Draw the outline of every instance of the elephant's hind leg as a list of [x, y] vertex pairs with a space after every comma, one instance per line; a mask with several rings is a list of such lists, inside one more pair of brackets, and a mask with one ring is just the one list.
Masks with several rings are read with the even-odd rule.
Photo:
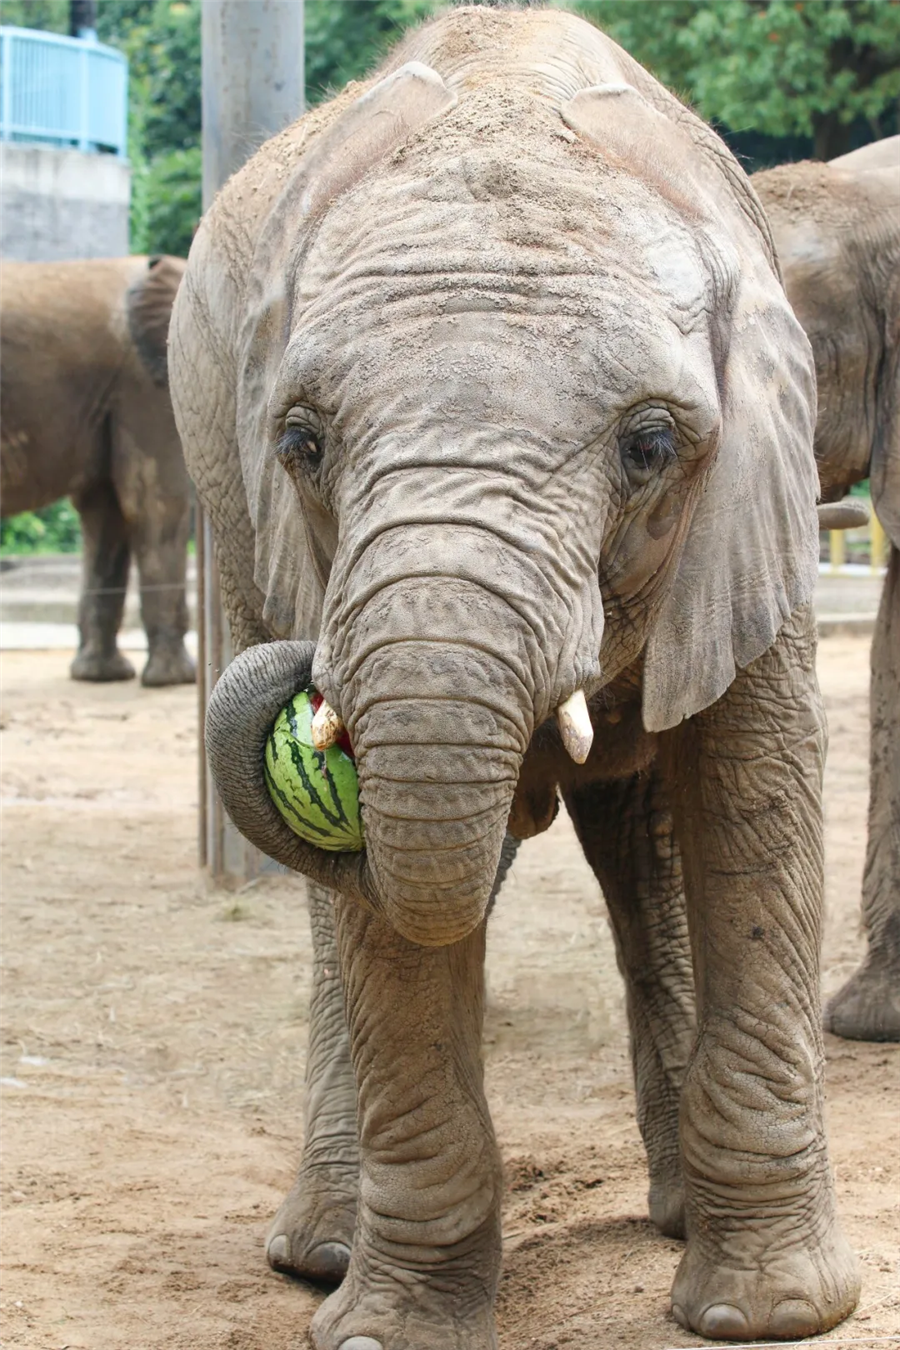
[[275, 1269], [323, 1282], [338, 1283], [344, 1277], [349, 1260], [356, 1218], [359, 1160], [356, 1119], [356, 1093], [344, 1008], [334, 924], [334, 895], [311, 881], [307, 884], [314, 951], [314, 962], [307, 1059], [304, 1149], [297, 1180], [282, 1204], [272, 1224], [267, 1239], [267, 1258]]
[[148, 658], [140, 680], [146, 687], [158, 687], [196, 681], [196, 670], [184, 642], [188, 626], [188, 613], [186, 600], [186, 555], [189, 527], [189, 508], [186, 490], [182, 501], [178, 498], [153, 500], [148, 492], [142, 501], [138, 515], [131, 520], [131, 538], [139, 573], [142, 622], [147, 635]]
[[81, 518], [83, 541], [83, 578], [79, 609], [79, 649], [70, 669], [73, 679], [102, 682], [134, 678], [134, 667], [117, 649], [117, 636], [124, 609], [130, 557], [127, 526], [111, 481], [99, 479], [72, 499]]
[[587, 858], [603, 889], [615, 936], [618, 962], [625, 980], [638, 1120], [648, 1155], [650, 1178], [649, 1206], [651, 1219], [665, 1235], [684, 1236], [684, 1201], [678, 1130], [680, 1089], [694, 1036], [693, 980], [680, 857], [674, 837], [671, 812], [662, 781], [655, 769], [652, 774], [587, 787], [567, 795], [567, 805]]
[[186, 599], [187, 548], [190, 524], [190, 484], [169, 409], [160, 405], [161, 395], [157, 389], [149, 396], [144, 388], [129, 389], [112, 421], [112, 476], [122, 511], [129, 525], [129, 538], [139, 574], [142, 622], [147, 636], [148, 658], [140, 680], [145, 686], [156, 687], [195, 682], [196, 668], [184, 644], [189, 621]]
[[862, 914], [869, 950], [862, 965], [829, 1003], [825, 1016], [825, 1028], [845, 1038], [876, 1041], [900, 1041], [900, 550], [892, 546], [872, 647], [870, 703], [871, 728], [870, 789], [867, 856], [863, 881]]

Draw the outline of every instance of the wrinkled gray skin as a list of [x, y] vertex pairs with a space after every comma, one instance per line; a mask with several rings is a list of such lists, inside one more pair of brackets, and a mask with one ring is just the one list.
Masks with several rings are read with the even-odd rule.
[[[607, 38], [571, 14], [455, 9], [408, 38], [369, 86], [351, 88], [268, 143], [222, 192], [198, 232], [172, 321], [173, 401], [190, 468], [215, 529], [222, 584], [238, 655], [217, 685], [207, 716], [207, 745], [216, 781], [236, 825], [267, 853], [308, 876], [316, 955], [303, 1164], [268, 1236], [275, 1268], [343, 1282], [317, 1312], [310, 1332], [317, 1350], [485, 1350], [496, 1345], [492, 1309], [500, 1258], [500, 1163], [484, 1096], [480, 1043], [486, 910], [514, 845], [551, 823], [560, 789], [608, 901], [628, 996], [639, 1117], [649, 1157], [651, 1215], [664, 1232], [688, 1236], [671, 1297], [678, 1321], [712, 1338], [791, 1337], [830, 1328], [855, 1306], [856, 1265], [837, 1224], [823, 1125], [818, 967], [822, 898], [821, 772], [825, 738], [810, 603], [817, 567], [814, 380], [809, 347], [780, 287], [765, 218], [739, 167], [712, 133]], [[367, 847], [362, 854], [327, 854], [293, 836], [266, 795], [261, 749], [278, 709], [310, 675], [347, 725], [357, 756]], [[580, 687], [589, 699], [595, 745], [583, 768], [566, 758], [552, 711]]]
[[816, 363], [819, 405], [815, 444], [824, 499], [836, 500], [854, 483], [871, 475], [873, 504], [889, 539], [888, 571], [872, 644], [870, 782], [868, 847], [863, 881], [862, 914], [869, 949], [861, 967], [831, 1000], [825, 1012], [825, 1027], [843, 1037], [878, 1041], [900, 1041], [900, 137], [892, 137], [825, 164], [806, 162], [755, 175], [753, 182], [766, 207], [780, 257], [787, 294], [810, 339]]
[[169, 256], [52, 263], [4, 263], [0, 355], [3, 370], [0, 487], [3, 515], [38, 509], [70, 495], [82, 522], [84, 563], [79, 615], [80, 645], [70, 672], [75, 679], [102, 681], [132, 678], [136, 672], [117, 646], [131, 556], [137, 561], [141, 591], [141, 611], [150, 649], [141, 682], [152, 687], [194, 681], [194, 666], [183, 644], [188, 619], [185, 595], [186, 550], [189, 526], [190, 488], [167, 388], [166, 341], [172, 306], [186, 263]]

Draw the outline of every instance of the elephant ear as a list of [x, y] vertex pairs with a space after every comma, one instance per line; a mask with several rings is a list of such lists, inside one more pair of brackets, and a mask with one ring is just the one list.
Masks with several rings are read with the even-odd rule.
[[168, 331], [174, 300], [186, 266], [185, 260], [169, 255], [148, 257], [146, 270], [129, 288], [126, 294], [126, 309], [129, 332], [135, 348], [155, 383], [165, 387], [168, 382], [167, 359]]
[[[885, 347], [882, 370], [877, 389], [876, 418], [870, 474], [870, 484], [874, 509], [894, 547], [900, 548], [900, 260], [898, 256], [885, 306]], [[900, 255], [900, 228], [896, 228], [895, 252]]]
[[[817, 474], [813, 451], [815, 380], [810, 346], [782, 291], [765, 216], [747, 179], [718, 137], [673, 98], [652, 107], [635, 89], [618, 85], [583, 91], [562, 110], [567, 123], [630, 172], [641, 176], [683, 214], [692, 225], [710, 274], [710, 337], [719, 377], [721, 432], [718, 452], [700, 489], [672, 587], [663, 601], [645, 650], [642, 717], [648, 731], [662, 731], [699, 712], [724, 694], [737, 673], [768, 649], [791, 612], [811, 600], [818, 571]], [[722, 285], [723, 271], [732, 273], [731, 284]]]
[[383, 79], [353, 102], [317, 141], [296, 171], [293, 188], [302, 187], [301, 212], [306, 221], [316, 218], [331, 202], [358, 183], [366, 173], [396, 149], [424, 124], [455, 106], [457, 99], [436, 71], [414, 60]]
[[270, 631], [277, 637], [313, 637], [317, 632], [336, 531], [335, 523], [308, 509], [298, 514], [295, 489], [272, 455], [259, 452], [269, 438], [268, 401], [277, 379], [290, 334], [291, 285], [319, 222], [333, 202], [354, 188], [421, 127], [454, 107], [456, 98], [436, 72], [419, 62], [408, 62], [350, 103], [320, 132], [295, 167], [261, 234], [247, 282], [237, 418], [243, 475], [256, 542], [254, 581], [265, 597], [264, 619]]
[[793, 610], [812, 601], [818, 570], [817, 472], [812, 450], [815, 421], [815, 381], [808, 344], [772, 273], [760, 266], [744, 267], [729, 327], [729, 345], [722, 384], [722, 434], [719, 450], [692, 519], [674, 585], [665, 600], [646, 649], [642, 716], [648, 730], [664, 731], [709, 706], [724, 694], [737, 673], [766, 651]]

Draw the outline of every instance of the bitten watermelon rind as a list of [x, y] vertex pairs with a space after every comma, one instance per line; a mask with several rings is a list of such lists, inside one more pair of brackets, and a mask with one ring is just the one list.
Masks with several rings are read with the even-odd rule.
[[266, 743], [264, 769], [266, 785], [276, 807], [290, 829], [305, 841], [328, 851], [357, 852], [365, 846], [359, 805], [357, 772], [353, 759], [337, 745], [321, 752], [312, 745], [311, 726], [313, 712], [311, 697], [317, 691], [311, 689], [298, 692], [278, 716]]

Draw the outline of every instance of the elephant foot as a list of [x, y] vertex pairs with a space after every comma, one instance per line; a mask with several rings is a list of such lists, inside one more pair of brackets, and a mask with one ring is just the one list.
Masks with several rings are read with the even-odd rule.
[[900, 1042], [900, 962], [871, 955], [841, 989], [828, 1003], [823, 1018], [825, 1029], [842, 1038], [878, 1042]]
[[176, 647], [153, 648], [150, 652], [147, 663], [141, 677], [141, 684], [146, 687], [161, 687], [196, 682], [196, 668], [183, 643], [179, 643]]
[[648, 1200], [650, 1219], [661, 1233], [668, 1237], [680, 1239], [685, 1238], [685, 1203], [684, 1186], [679, 1167], [677, 1177], [658, 1179], [651, 1175], [651, 1181]]
[[134, 678], [136, 672], [131, 663], [117, 649], [110, 653], [101, 653], [85, 648], [77, 653], [70, 667], [70, 675], [72, 679], [95, 682], [107, 682], [127, 680]]
[[746, 1243], [739, 1231], [732, 1230], [716, 1251], [708, 1239], [692, 1238], [677, 1271], [672, 1292], [672, 1313], [683, 1328], [715, 1340], [797, 1339], [825, 1332], [845, 1319], [855, 1308], [861, 1285], [854, 1255], [836, 1227], [822, 1238], [804, 1240], [798, 1212], [768, 1233], [748, 1221]]
[[295, 1184], [284, 1200], [270, 1228], [266, 1242], [266, 1255], [270, 1266], [277, 1271], [322, 1283], [339, 1284], [347, 1273], [356, 1218], [358, 1174], [356, 1164], [322, 1164], [302, 1169]]
[[312, 1322], [309, 1335], [315, 1350], [497, 1350], [492, 1305], [486, 1294], [484, 1279], [478, 1280], [476, 1270], [466, 1281], [457, 1274], [443, 1277], [438, 1288], [419, 1269], [414, 1272], [399, 1269], [394, 1277], [384, 1257], [357, 1253], [342, 1287], [323, 1302]]

